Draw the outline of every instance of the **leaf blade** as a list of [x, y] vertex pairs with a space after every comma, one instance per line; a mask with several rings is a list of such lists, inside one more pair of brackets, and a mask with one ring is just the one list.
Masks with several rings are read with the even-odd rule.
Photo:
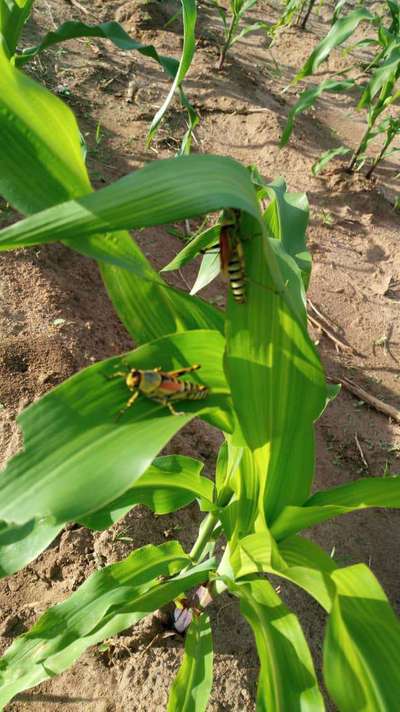
[[0, 520], [22, 524], [36, 516], [53, 517], [55, 523], [74, 521], [106, 505], [122, 494], [146, 471], [159, 451], [174, 434], [198, 413], [223, 428], [230, 427], [229, 398], [222, 365], [224, 339], [215, 331], [185, 333], [163, 338], [139, 348], [127, 355], [127, 363], [138, 368], [153, 368], [159, 364], [168, 369], [201, 361], [203, 375], [193, 375], [193, 380], [211, 386], [212, 391], [204, 401], [180, 401], [178, 405], [185, 415], [172, 416], [166, 408], [144, 397], [138, 399], [131, 411], [115, 424], [115, 416], [126, 402], [129, 392], [121, 377], [120, 382], [106, 380], [105, 375], [113, 374], [114, 366], [121, 367], [120, 359], [114, 358], [85, 369], [51, 391], [23, 412], [19, 419], [25, 432], [25, 449], [10, 461], [0, 480]]
[[[241, 611], [253, 630], [261, 665], [257, 694], [257, 711], [262, 712], [285, 712], [295, 710], [321, 712], [325, 709], [322, 697], [319, 690], [309, 649], [296, 616], [286, 608], [269, 583], [265, 580], [255, 580], [238, 585], [228, 584], [232, 592], [240, 598]], [[291, 684], [286, 684], [289, 676]]]
[[205, 712], [212, 686], [213, 649], [212, 644], [212, 634], [209, 616], [204, 612], [198, 616], [194, 616], [186, 634], [184, 656], [177, 675], [170, 690], [167, 712]]
[[[129, 557], [92, 574], [86, 582], [63, 603], [53, 607], [40, 617], [32, 629], [15, 640], [0, 661], [0, 706], [4, 705], [17, 694], [68, 668], [90, 646], [114, 635], [137, 622], [193, 586], [198, 585], [208, 579], [208, 572], [213, 564], [212, 559], [185, 572], [179, 573], [191, 561], [177, 542], [169, 542], [159, 546], [148, 545], [134, 551]], [[159, 575], [175, 577], [163, 583], [158, 582]]]
[[372, 507], [387, 507], [400, 508], [400, 475], [382, 478], [363, 478], [354, 482], [316, 493], [306, 501], [302, 507], [287, 506], [271, 524], [271, 531], [277, 540], [281, 540], [302, 529], [310, 527], [334, 517], [360, 509]]
[[205, 477], [199, 476], [203, 467], [202, 463], [189, 457], [177, 455], [156, 458], [150, 467], [125, 493], [102, 509], [84, 518], [80, 523], [89, 528], [99, 530], [106, 529], [128, 513], [133, 506], [140, 504], [144, 504], [157, 514], [167, 514], [187, 505], [197, 498], [202, 498], [212, 504], [214, 490], [212, 482]]
[[389, 604], [384, 592], [368, 567], [362, 564], [336, 570], [332, 575], [337, 590], [337, 594], [328, 623], [324, 644], [324, 679], [330, 694], [340, 710], [344, 712], [352, 712], [361, 705], [366, 709], [388, 712], [397, 708], [400, 686], [400, 624]]

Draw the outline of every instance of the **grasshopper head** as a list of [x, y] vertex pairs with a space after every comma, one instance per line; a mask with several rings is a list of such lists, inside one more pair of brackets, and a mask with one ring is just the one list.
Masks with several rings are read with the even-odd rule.
[[141, 373], [139, 370], [135, 369], [131, 369], [128, 374], [126, 379], [126, 383], [128, 387], [128, 388], [133, 389], [137, 388], [139, 386], [141, 378]]

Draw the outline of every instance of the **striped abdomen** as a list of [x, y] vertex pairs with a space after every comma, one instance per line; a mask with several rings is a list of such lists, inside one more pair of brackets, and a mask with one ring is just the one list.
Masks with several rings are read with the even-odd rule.
[[221, 268], [224, 275], [229, 281], [233, 296], [237, 303], [244, 303], [246, 300], [244, 255], [242, 246], [240, 240], [235, 236], [231, 225], [222, 225], [220, 233], [220, 254]]
[[231, 255], [228, 264], [228, 275], [233, 297], [237, 303], [245, 303], [246, 299], [245, 277], [244, 258], [243, 251], [240, 243], [238, 242], [231, 250]]
[[161, 394], [167, 397], [175, 400], [176, 399], [199, 400], [207, 397], [209, 389], [203, 385], [199, 385], [189, 381], [183, 381], [173, 378], [164, 377], [163, 381], [158, 391]]

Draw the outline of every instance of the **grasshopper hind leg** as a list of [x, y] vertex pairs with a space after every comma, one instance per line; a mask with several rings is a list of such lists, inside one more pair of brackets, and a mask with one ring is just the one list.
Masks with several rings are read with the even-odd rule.
[[176, 411], [170, 399], [166, 398], [153, 398], [150, 400], [152, 400], [168, 408], [171, 414], [172, 415], [177, 416], [186, 415], [186, 413]]
[[193, 365], [179, 369], [174, 371], [168, 371], [168, 376], [173, 378], [177, 378], [185, 374], [198, 370], [198, 369], [202, 367], [198, 364], [193, 364]]

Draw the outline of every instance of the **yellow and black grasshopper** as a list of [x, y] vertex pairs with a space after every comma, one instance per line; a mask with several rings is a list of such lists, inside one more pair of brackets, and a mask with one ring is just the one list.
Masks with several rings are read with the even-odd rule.
[[244, 253], [239, 233], [239, 227], [240, 211], [236, 210], [228, 210], [225, 219], [221, 224], [219, 236], [219, 241], [204, 251], [207, 253], [218, 251], [220, 259], [220, 266], [222, 274], [229, 283], [234, 299], [237, 303], [242, 304], [246, 302], [246, 277]]
[[246, 283], [248, 282], [278, 294], [274, 289], [259, 283], [249, 278], [246, 272], [245, 257], [242, 243], [243, 235], [240, 231], [239, 220], [240, 222], [240, 211], [234, 209], [227, 211], [227, 218], [221, 225], [219, 237], [219, 250], [221, 270], [222, 274], [229, 282], [234, 300], [239, 304], [243, 304], [247, 302]]
[[198, 370], [201, 366], [197, 364], [188, 367], [181, 368], [173, 371], [162, 371], [160, 367], [151, 370], [129, 369], [116, 372], [106, 377], [110, 379], [121, 377], [125, 379], [125, 382], [132, 395], [119, 413], [119, 417], [128, 409], [132, 406], [140, 394], [148, 398], [167, 407], [173, 415], [182, 415], [174, 409], [172, 401], [185, 400], [200, 400], [206, 398], [210, 390], [205, 385], [199, 385], [189, 381], [183, 381], [179, 379], [180, 376]]
[[222, 273], [229, 282], [232, 291], [233, 297], [237, 303], [242, 304], [246, 302], [246, 287], [245, 283], [246, 279], [245, 265], [243, 248], [237, 232], [236, 224], [222, 224], [219, 239], [220, 261]]

